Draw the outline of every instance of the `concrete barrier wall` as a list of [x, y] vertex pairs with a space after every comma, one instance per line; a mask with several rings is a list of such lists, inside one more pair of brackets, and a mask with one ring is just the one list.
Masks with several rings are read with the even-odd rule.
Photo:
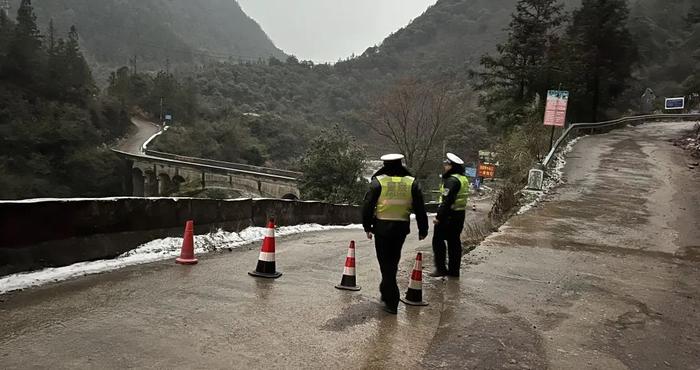
[[21, 201], [0, 203], [0, 276], [16, 272], [48, 267], [63, 266], [77, 262], [115, 257], [153, 239], [182, 235], [185, 220], [195, 220], [195, 234], [204, 234], [219, 228], [229, 231], [239, 231], [250, 226], [265, 226], [268, 218], [274, 217], [278, 226], [312, 223], [342, 225], [361, 222], [360, 210], [357, 206], [335, 205], [325, 203], [268, 199], [215, 200], [180, 198], [111, 198], [105, 199]]

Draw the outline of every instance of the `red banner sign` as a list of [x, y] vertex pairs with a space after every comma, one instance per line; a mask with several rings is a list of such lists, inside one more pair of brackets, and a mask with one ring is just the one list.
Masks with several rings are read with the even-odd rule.
[[478, 165], [478, 175], [479, 177], [488, 178], [494, 178], [495, 176], [496, 166], [493, 164], [482, 164], [484, 163]]

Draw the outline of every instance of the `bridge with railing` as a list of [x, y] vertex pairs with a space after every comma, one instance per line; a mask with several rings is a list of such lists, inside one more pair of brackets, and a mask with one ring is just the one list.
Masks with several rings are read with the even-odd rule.
[[298, 180], [303, 173], [292, 171], [178, 155], [149, 150], [137, 154], [118, 150], [112, 150], [125, 161], [125, 178], [124, 185], [126, 192], [135, 196], [172, 196], [195, 195], [207, 190], [217, 189], [230, 194], [236, 194], [242, 197], [265, 197], [289, 199], [299, 198]]

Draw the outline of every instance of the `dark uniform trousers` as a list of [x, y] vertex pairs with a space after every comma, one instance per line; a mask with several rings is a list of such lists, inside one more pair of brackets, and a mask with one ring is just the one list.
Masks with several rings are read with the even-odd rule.
[[[458, 276], [460, 271], [462, 252], [462, 247], [460, 237], [464, 224], [465, 212], [453, 211], [447, 222], [441, 222], [434, 227], [434, 232], [432, 242], [434, 258], [434, 262], [437, 270], [441, 272], [446, 272], [451, 275]], [[445, 271], [446, 259], [446, 250], [449, 258], [448, 262], [447, 271]]]
[[386, 235], [375, 235], [375, 245], [377, 257], [379, 263], [382, 276], [382, 280], [380, 284], [380, 290], [383, 301], [390, 307], [396, 308], [399, 302], [400, 292], [397, 283], [396, 277], [403, 244], [406, 238], [406, 234], [390, 236]]

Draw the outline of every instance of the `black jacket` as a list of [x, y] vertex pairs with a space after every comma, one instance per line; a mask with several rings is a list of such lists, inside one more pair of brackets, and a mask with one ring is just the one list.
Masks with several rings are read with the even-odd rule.
[[461, 182], [456, 178], [450, 175], [455, 174], [464, 174], [464, 169], [462, 166], [454, 165], [452, 170], [442, 175], [442, 178], [444, 189], [442, 196], [442, 202], [438, 208], [436, 219], [441, 222], [447, 222], [451, 219], [464, 219], [464, 215], [465, 211], [455, 211], [451, 209], [461, 188]]
[[[366, 194], [363, 202], [362, 215], [364, 230], [382, 236], [405, 235], [410, 233], [410, 222], [404, 221], [397, 221], [377, 220], [374, 214], [378, 199], [381, 193], [381, 186], [376, 177], [380, 175], [395, 176], [410, 176], [410, 173], [402, 166], [393, 166], [389, 167], [385, 166], [373, 175], [369, 190]], [[420, 236], [427, 236], [428, 232], [428, 218], [425, 210], [423, 194], [417, 181], [414, 181], [412, 187], [412, 211], [416, 216], [416, 220]]]

